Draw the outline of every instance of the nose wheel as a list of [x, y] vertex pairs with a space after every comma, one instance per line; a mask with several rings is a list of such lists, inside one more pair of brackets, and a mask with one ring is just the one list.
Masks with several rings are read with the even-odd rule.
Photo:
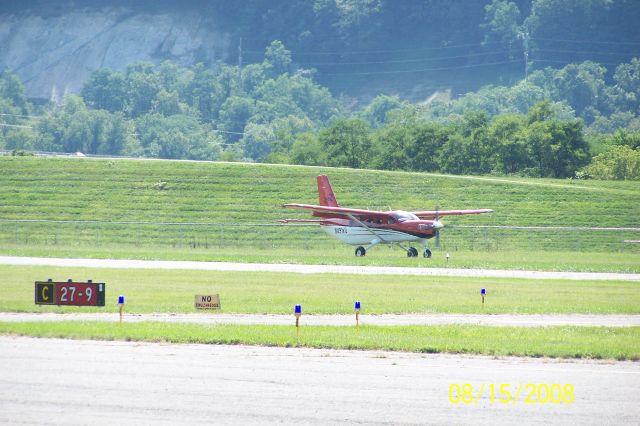
[[432, 252], [427, 248], [426, 247], [423, 254], [424, 258], [431, 258], [432, 254]]

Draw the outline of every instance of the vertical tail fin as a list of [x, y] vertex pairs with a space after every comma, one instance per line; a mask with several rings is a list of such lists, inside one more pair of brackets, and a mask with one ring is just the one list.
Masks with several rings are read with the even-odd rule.
[[319, 204], [323, 206], [339, 207], [328, 178], [326, 175], [318, 175], [317, 178], [317, 182], [319, 197]]

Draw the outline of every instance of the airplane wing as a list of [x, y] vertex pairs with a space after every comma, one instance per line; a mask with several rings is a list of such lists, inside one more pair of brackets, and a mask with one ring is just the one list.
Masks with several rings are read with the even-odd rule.
[[[281, 206], [287, 208], [295, 208], [311, 210], [313, 211], [314, 216], [339, 216], [347, 218], [356, 217], [369, 217], [373, 216], [380, 217], [385, 217], [393, 215], [393, 211], [377, 211], [360, 209], [304, 204], [290, 203]], [[411, 212], [421, 219], [432, 219], [443, 216], [462, 215], [477, 214], [492, 213], [493, 209], [476, 209], [474, 210], [443, 210], [423, 211]]]
[[[338, 207], [291, 203], [289, 204], [285, 204], [281, 207], [292, 208], [296, 208], [312, 210], [314, 216], [335, 217], [341, 217], [348, 218], [359, 224], [376, 238], [381, 242], [387, 242], [385, 238], [375, 229], [368, 226], [361, 220], [359, 218], [373, 217], [384, 220], [385, 217], [390, 216], [390, 212], [386, 212]], [[286, 219], [280, 221], [284, 223], [307, 221], [303, 219], [298, 220]], [[320, 222], [315, 220], [310, 220], [307, 222]]]
[[347, 218], [355, 217], [370, 216], [385, 217], [390, 216], [391, 212], [386, 212], [369, 210], [348, 208], [327, 206], [303, 204], [291, 203], [282, 205], [282, 207], [289, 208], [295, 208], [311, 210], [313, 211], [314, 216], [339, 216]]
[[478, 214], [491, 213], [494, 211], [491, 209], [477, 209], [475, 210], [453, 210], [425, 211], [411, 212], [421, 219], [434, 219], [437, 217], [444, 216], [461, 215]]

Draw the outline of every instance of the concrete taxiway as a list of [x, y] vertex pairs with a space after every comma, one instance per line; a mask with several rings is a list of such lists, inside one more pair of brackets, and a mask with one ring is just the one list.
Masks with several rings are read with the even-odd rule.
[[[415, 325], [422, 326], [456, 324], [504, 327], [578, 326], [592, 326], [623, 327], [640, 326], [640, 315], [598, 314], [492, 314], [488, 315], [474, 314], [396, 314], [369, 315], [361, 314], [360, 325], [385, 326], [404, 326]], [[292, 325], [292, 315], [268, 314], [225, 314], [221, 313], [199, 314], [144, 313], [146, 314], [124, 314], [124, 321], [131, 322], [153, 321], [160, 322], [207, 324], [272, 325]], [[119, 322], [119, 315], [112, 313], [16, 313], [0, 312], [0, 322], [102, 321]], [[303, 315], [300, 322], [304, 325], [313, 326], [355, 326], [355, 315]]]
[[234, 271], [245, 272], [285, 272], [309, 274], [322, 273], [346, 274], [383, 275], [408, 275], [431, 276], [507, 278], [586, 280], [599, 280], [640, 281], [640, 274], [613, 273], [569, 272], [555, 272], [512, 270], [470, 269], [414, 267], [357, 266], [343, 265], [317, 265], [283, 264], [241, 263], [217, 262], [176, 261], [123, 260], [119, 259], [75, 259], [24, 257], [0, 256], [0, 265], [16, 265], [105, 268], [126, 269], [163, 269], [186, 270]]
[[[422, 425], [427, 424], [635, 424], [640, 417], [640, 405], [636, 402], [640, 391], [640, 362], [560, 361], [542, 359], [395, 353], [379, 351], [343, 351], [291, 348], [82, 341], [1, 336], [0, 344], [0, 422], [11, 424], [172, 424], [261, 424], [325, 425], [330, 424]], [[464, 403], [456, 390], [466, 384], [472, 387]], [[554, 403], [545, 394], [547, 388], [555, 388]]]

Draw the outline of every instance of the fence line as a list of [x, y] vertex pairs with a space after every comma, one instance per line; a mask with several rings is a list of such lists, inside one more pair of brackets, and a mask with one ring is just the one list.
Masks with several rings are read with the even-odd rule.
[[[0, 219], [0, 244], [9, 245], [84, 246], [104, 247], [109, 246], [134, 247], [170, 247], [201, 248], [244, 247], [272, 248], [283, 247], [320, 250], [340, 246], [341, 243], [322, 232], [316, 224], [287, 225], [276, 223], [191, 223], [128, 221], [121, 222], [56, 220]], [[623, 243], [624, 240], [640, 240], [640, 231], [635, 228], [585, 228], [573, 227], [566, 229], [539, 227], [532, 229], [526, 227], [506, 228], [476, 227], [461, 227], [457, 226], [441, 230], [441, 249], [450, 251], [465, 250], [502, 251], [509, 250], [532, 251], [553, 251], [598, 252], [607, 251], [640, 253], [640, 244]], [[436, 241], [430, 240], [432, 248]]]
[[[227, 223], [215, 222], [168, 222], [146, 221], [114, 221], [92, 220], [68, 220], [46, 219], [0, 219], [0, 222], [31, 223], [66, 223], [116, 225], [148, 225], [171, 226], [214, 226], [243, 227], [247, 226], [258, 227], [271, 227], [273, 226], [282, 227], [298, 226], [311, 227], [319, 226], [317, 223], [290, 223], [286, 224], [278, 223], [237, 223], [231, 222]], [[542, 231], [551, 230], [586, 231], [640, 232], [640, 227], [603, 227], [569, 226], [541, 225], [536, 226], [530, 225], [523, 226], [513, 225], [447, 225], [446, 228], [451, 229], [497, 229]]]

